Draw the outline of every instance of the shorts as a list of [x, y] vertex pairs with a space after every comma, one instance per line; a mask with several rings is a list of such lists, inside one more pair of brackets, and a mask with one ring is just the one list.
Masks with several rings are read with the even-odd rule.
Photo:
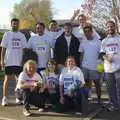
[[82, 68], [83, 73], [84, 75], [84, 79], [88, 81], [95, 80], [99, 80], [100, 78], [100, 74], [95, 70], [90, 70], [86, 68]]
[[18, 76], [20, 73], [21, 71], [22, 73], [22, 67], [18, 66], [6, 66], [5, 69], [5, 74], [8, 75], [14, 75]]

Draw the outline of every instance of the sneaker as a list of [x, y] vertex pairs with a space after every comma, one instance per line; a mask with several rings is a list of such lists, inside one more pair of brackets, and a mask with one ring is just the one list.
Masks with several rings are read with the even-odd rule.
[[23, 110], [23, 114], [27, 117], [31, 115], [30, 111], [24, 108]]
[[23, 104], [23, 101], [19, 100], [21, 99], [16, 98], [16, 103], [20, 105]]
[[0, 105], [4, 106], [8, 105], [8, 101], [6, 97], [3, 97], [2, 100], [2, 104]]
[[75, 112], [75, 115], [82, 115], [82, 113], [80, 112]]
[[106, 109], [111, 112], [113, 111], [117, 111], [118, 109], [115, 107], [111, 105], [112, 106], [110, 106]]
[[44, 112], [44, 109], [43, 108], [39, 108], [38, 111], [40, 112]]

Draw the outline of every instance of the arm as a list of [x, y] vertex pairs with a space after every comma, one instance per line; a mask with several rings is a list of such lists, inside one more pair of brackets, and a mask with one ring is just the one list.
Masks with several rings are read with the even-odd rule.
[[74, 10], [74, 13], [72, 17], [71, 18], [70, 22], [73, 22], [79, 13], [80, 11], [80, 9], [76, 9], [78, 10]]
[[5, 56], [6, 48], [3, 48], [2, 46], [1, 53], [1, 66], [3, 70], [4, 68], [4, 58]]

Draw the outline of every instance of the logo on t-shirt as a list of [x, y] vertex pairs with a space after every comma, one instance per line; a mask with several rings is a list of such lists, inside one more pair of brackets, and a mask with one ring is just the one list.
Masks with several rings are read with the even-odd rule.
[[20, 49], [21, 47], [21, 40], [17, 38], [13, 38], [12, 41], [12, 49]]

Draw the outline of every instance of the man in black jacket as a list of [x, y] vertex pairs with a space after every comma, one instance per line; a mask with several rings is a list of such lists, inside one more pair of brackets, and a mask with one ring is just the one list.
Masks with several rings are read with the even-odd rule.
[[80, 62], [80, 58], [79, 60], [80, 56], [78, 50], [80, 44], [78, 39], [72, 34], [72, 24], [70, 23], [65, 23], [64, 28], [64, 32], [61, 36], [57, 38], [55, 45], [54, 52], [54, 57], [58, 66], [58, 68], [62, 68], [60, 67], [64, 66], [66, 59], [68, 56], [74, 56], [76, 61], [77, 66], [79, 66]]

